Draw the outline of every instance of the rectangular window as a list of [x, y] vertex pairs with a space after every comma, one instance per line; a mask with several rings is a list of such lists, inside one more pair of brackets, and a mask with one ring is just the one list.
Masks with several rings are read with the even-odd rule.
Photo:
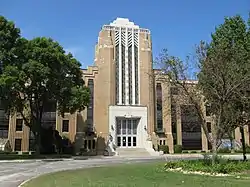
[[128, 140], [128, 146], [131, 147], [131, 137], [129, 135]]
[[122, 137], [122, 142], [123, 140], [122, 145], [124, 148], [126, 145], [126, 137]]
[[125, 89], [125, 81], [126, 83], [125, 78], [125, 74], [126, 76], [125, 71], [125, 47], [123, 44], [121, 48], [122, 48], [121, 54], [122, 58], [121, 61], [122, 59], [122, 103], [124, 106], [125, 102], [126, 95], [125, 91], [126, 87]]
[[22, 131], [23, 129], [23, 119], [16, 119], [16, 131]]
[[121, 145], [121, 137], [119, 137], [121, 136], [117, 137], [117, 146], [120, 147]]
[[126, 134], [126, 120], [122, 120], [122, 134]]
[[92, 140], [92, 149], [95, 149], [96, 148], [95, 144], [96, 146], [95, 142], [96, 144], [95, 140]]
[[62, 132], [69, 132], [69, 120], [63, 120], [62, 128]]
[[121, 120], [116, 118], [117, 126], [117, 130], [116, 128], [117, 132], [117, 135], [120, 135], [121, 133]]
[[119, 104], [119, 75], [120, 77], [119, 72], [119, 45], [116, 45], [115, 50], [115, 56], [116, 70], [116, 104]]
[[86, 140], [84, 140], [84, 149], [87, 149], [87, 145], [88, 141]]
[[138, 64], [139, 66], [138, 57], [138, 48], [135, 44], [134, 46], [134, 55], [135, 71], [135, 104], [139, 104], [139, 88], [138, 90], [139, 84], [139, 75]]
[[132, 82], [132, 44], [128, 49], [128, 68], [129, 74], [128, 72], [129, 78], [128, 76], [129, 80], [128, 80], [129, 82], [129, 104], [132, 104], [132, 94], [133, 92], [132, 87], [133, 89]]
[[208, 122], [207, 123], [208, 132], [211, 133], [211, 124], [212, 123]]
[[211, 106], [206, 106], [206, 116], [211, 116]]
[[92, 140], [88, 140], [88, 149], [91, 150], [91, 144]]
[[21, 151], [22, 139], [15, 139], [15, 151]]
[[0, 116], [0, 138], [8, 138], [9, 124], [9, 120], [4, 117], [5, 116]]
[[134, 136], [133, 139], [133, 147], [136, 147], [136, 136]]

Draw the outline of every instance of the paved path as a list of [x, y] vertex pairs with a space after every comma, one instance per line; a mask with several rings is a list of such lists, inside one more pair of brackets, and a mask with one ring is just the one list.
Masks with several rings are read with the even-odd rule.
[[52, 162], [40, 161], [29, 162], [17, 163], [19, 162], [0, 163], [0, 187], [16, 187], [24, 181], [33, 177], [36, 177], [40, 175], [52, 172], [60, 171], [65, 170], [85, 168], [95, 167], [113, 164], [125, 163], [136, 162], [146, 162], [159, 160], [163, 160], [163, 157], [146, 157], [144, 158], [106, 158], [100, 159], [78, 160], [69, 160]]
[[[86, 160], [70, 160], [47, 162], [49, 161], [39, 161], [17, 162], [0, 162], [0, 187], [16, 187], [22, 183], [22, 182], [31, 178], [36, 177], [40, 175], [52, 172], [75, 169], [95, 167], [113, 164], [145, 162], [165, 160], [167, 161], [174, 160], [181, 160], [196, 159], [203, 158], [203, 156], [198, 154], [185, 154], [181, 155], [170, 155], [160, 156], [152, 157], [154, 156], [146, 157], [135, 157], [131, 158], [117, 157], [93, 158]], [[243, 157], [240, 155], [229, 155], [234, 159], [240, 159]], [[248, 154], [248, 159], [250, 158]]]

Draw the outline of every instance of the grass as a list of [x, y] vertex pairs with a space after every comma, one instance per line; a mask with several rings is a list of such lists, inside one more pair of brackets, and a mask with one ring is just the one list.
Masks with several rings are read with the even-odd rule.
[[250, 180], [241, 178], [239, 180], [235, 177], [213, 177], [194, 175], [186, 175], [179, 173], [167, 172], [163, 169], [164, 163], [147, 163], [145, 164], [125, 164], [117, 166], [103, 167], [86, 169], [71, 171], [66, 171], [50, 174], [48, 174], [32, 180], [24, 185], [23, 187], [90, 187], [158, 187], [213, 187], [217, 186], [224, 187], [249, 187]]

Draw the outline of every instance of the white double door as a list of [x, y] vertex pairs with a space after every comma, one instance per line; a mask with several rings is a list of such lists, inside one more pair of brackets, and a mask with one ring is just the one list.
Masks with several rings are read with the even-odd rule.
[[118, 147], [128, 148], [132, 148], [137, 147], [137, 140], [138, 142], [137, 133], [137, 129], [139, 121], [139, 118], [116, 118], [116, 142]]

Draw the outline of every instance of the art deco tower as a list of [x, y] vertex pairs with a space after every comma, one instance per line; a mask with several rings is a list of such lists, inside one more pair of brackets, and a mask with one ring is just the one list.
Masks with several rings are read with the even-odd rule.
[[[152, 133], [154, 125], [154, 108], [152, 72], [152, 52], [150, 31], [146, 29], [142, 29], [127, 19], [122, 18], [118, 18], [108, 25], [104, 25], [99, 34], [98, 40], [98, 44], [96, 45], [95, 64], [98, 68], [98, 74], [95, 85], [95, 99], [94, 121], [95, 127], [101, 136], [106, 136], [111, 133], [117, 143], [122, 147], [131, 147], [134, 141], [134, 147], [145, 147], [144, 143], [149, 135]], [[132, 131], [136, 129], [134, 134], [130, 134], [130, 130]]]

